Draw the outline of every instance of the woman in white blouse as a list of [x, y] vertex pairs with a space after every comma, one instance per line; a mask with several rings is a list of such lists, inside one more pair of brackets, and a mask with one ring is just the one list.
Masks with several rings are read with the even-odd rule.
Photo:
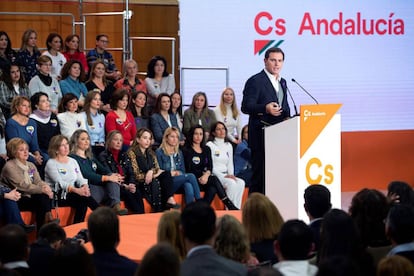
[[157, 98], [160, 93], [166, 93], [170, 95], [174, 92], [176, 87], [175, 82], [174, 76], [168, 73], [167, 69], [167, 62], [165, 58], [161, 56], [154, 56], [150, 61], [147, 67], [147, 76], [145, 80], [148, 96], [148, 105], [150, 108], [154, 106]]
[[64, 95], [60, 104], [59, 105], [59, 113], [57, 116], [59, 123], [61, 134], [70, 139], [73, 133], [78, 129], [86, 129], [84, 116], [78, 112], [78, 99], [73, 93], [69, 93]]
[[239, 144], [241, 141], [241, 125], [240, 112], [238, 109], [235, 97], [235, 94], [233, 89], [227, 86], [222, 93], [221, 97], [220, 104], [214, 108], [214, 112], [216, 117], [216, 120], [222, 122], [226, 125], [228, 132], [227, 137], [231, 143], [235, 144]]
[[212, 125], [210, 133], [209, 141], [206, 145], [211, 149], [212, 160], [213, 164], [213, 174], [218, 177], [223, 186], [226, 190], [228, 197], [234, 204], [237, 208], [241, 209], [242, 198], [245, 186], [245, 182], [234, 175], [233, 152], [233, 147], [227, 140], [227, 129], [224, 123], [220, 122], [217, 122]]

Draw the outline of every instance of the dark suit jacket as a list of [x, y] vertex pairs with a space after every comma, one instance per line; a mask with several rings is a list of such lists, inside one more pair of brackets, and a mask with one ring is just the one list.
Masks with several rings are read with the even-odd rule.
[[208, 276], [213, 275], [217, 276], [238, 275], [247, 275], [247, 268], [241, 264], [218, 255], [212, 248], [203, 248], [197, 250], [193, 252], [182, 262], [181, 267], [181, 276]]
[[116, 250], [109, 252], [103, 252], [99, 251], [92, 254], [93, 261], [96, 269], [97, 276], [116, 276], [121, 275], [125, 276], [129, 275], [131, 276], [135, 275], [138, 265], [133, 261], [123, 256], [118, 254]]
[[[164, 132], [169, 126], [168, 122], [166, 121], [162, 115], [158, 113], [155, 113], [151, 115], [150, 122], [151, 128], [154, 135], [154, 139], [156, 143], [161, 144]], [[177, 117], [169, 112], [170, 121], [172, 126], [177, 128], [180, 129], [178, 126]]]
[[315, 245], [315, 251], [318, 251], [320, 247], [320, 234], [322, 222], [324, 220], [320, 219], [315, 221], [308, 225], [312, 231], [313, 235], [313, 241]]
[[[286, 80], [282, 78], [280, 81], [283, 93], [283, 102], [279, 104], [275, 89], [263, 69], [261, 72], [249, 78], [244, 87], [242, 104], [241, 108], [242, 112], [249, 115], [249, 145], [252, 151], [263, 149], [263, 132], [262, 128], [267, 125], [274, 125], [284, 120], [290, 116], [290, 110], [287, 98], [287, 89]], [[266, 104], [271, 102], [276, 102], [283, 108], [283, 113], [279, 116], [273, 116], [266, 113]]]

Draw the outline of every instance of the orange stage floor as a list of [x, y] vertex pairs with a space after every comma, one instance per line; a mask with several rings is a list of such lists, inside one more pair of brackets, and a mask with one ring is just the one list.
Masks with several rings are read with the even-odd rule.
[[[117, 249], [119, 253], [137, 262], [141, 261], [146, 251], [157, 242], [157, 226], [162, 213], [151, 213], [148, 214], [120, 216], [120, 243]], [[87, 228], [87, 223], [83, 222], [65, 227], [64, 228], [68, 237], [72, 237], [76, 235], [80, 229]], [[217, 218], [229, 213], [241, 221], [241, 211], [216, 211]], [[84, 244], [89, 252], [93, 252], [91, 243]]]

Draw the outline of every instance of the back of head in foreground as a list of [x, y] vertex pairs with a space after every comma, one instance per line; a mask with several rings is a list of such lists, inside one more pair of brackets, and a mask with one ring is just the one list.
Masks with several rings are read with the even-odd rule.
[[11, 262], [20, 261], [26, 260], [28, 256], [28, 240], [27, 235], [22, 227], [16, 224], [10, 224], [5, 226], [0, 229], [0, 262], [3, 264]]
[[287, 260], [291, 261], [298, 260], [304, 260], [308, 259], [310, 253], [313, 248], [313, 235], [311, 229], [304, 222], [300, 220], [295, 219], [287, 221], [283, 226], [279, 234], [277, 242], [275, 244], [277, 253], [279, 260]]
[[400, 244], [409, 243], [414, 241], [414, 207], [407, 205], [396, 205], [391, 208], [388, 214], [386, 221], [386, 231], [388, 236], [391, 240], [393, 244], [399, 245]]
[[306, 212], [311, 220], [323, 217], [331, 208], [331, 195], [329, 190], [324, 185], [317, 184], [311, 185], [306, 188], [304, 194], [304, 202], [305, 200], [304, 207]]
[[157, 275], [161, 275], [180, 276], [180, 260], [178, 254], [174, 248], [170, 244], [165, 242], [161, 242], [151, 247], [145, 254], [143, 258], [137, 271], [136, 276]]
[[120, 240], [119, 224], [119, 220], [117, 215], [115, 211], [111, 208], [107, 207], [99, 207], [98, 209], [94, 210], [88, 219], [88, 223], [89, 237], [91, 241], [95, 251], [111, 251], [115, 250]]
[[197, 201], [186, 205], [181, 215], [181, 225], [184, 237], [186, 243], [190, 243], [190, 247], [192, 247], [205, 244], [212, 245], [215, 232], [216, 228], [216, 216], [214, 211], [207, 202], [203, 201]]

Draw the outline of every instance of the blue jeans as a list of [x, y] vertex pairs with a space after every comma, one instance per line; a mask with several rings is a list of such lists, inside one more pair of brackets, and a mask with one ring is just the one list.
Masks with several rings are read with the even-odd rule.
[[173, 191], [176, 192], [181, 186], [184, 190], [185, 200], [186, 204], [193, 202], [195, 200], [200, 199], [200, 191], [196, 177], [191, 173], [186, 173], [186, 174], [175, 176], [173, 178]]
[[0, 202], [0, 218], [3, 217], [6, 223], [9, 224], [16, 224], [23, 225], [24, 223], [21, 216], [19, 208], [17, 202], [12, 200], [6, 199], [1, 199]]

